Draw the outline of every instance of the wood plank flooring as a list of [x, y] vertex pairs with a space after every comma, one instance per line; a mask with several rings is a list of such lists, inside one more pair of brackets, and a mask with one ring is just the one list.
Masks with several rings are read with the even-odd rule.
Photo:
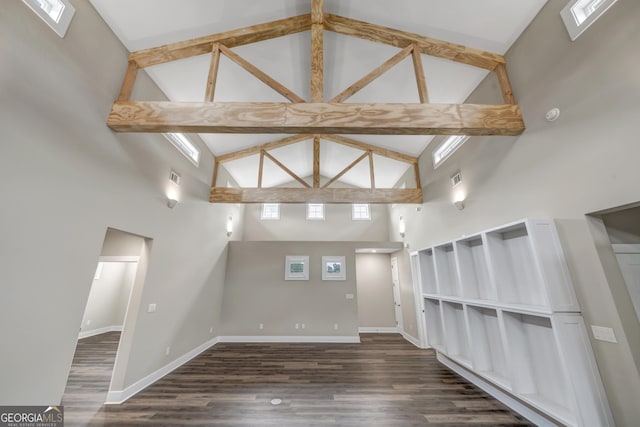
[[[121, 405], [104, 406], [119, 333], [109, 333], [79, 341], [64, 399], [66, 426], [424, 426], [531, 426], [529, 422], [437, 362], [433, 351], [418, 349], [397, 334], [362, 334], [362, 344], [218, 344]], [[273, 399], [281, 399], [282, 403], [276, 406], [269, 403]]]

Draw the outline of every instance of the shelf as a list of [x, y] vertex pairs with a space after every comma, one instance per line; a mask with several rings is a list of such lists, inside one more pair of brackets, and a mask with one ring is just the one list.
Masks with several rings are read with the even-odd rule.
[[548, 300], [542, 278], [534, 256], [531, 240], [526, 227], [526, 222], [522, 222], [486, 233], [487, 244], [490, 257], [490, 265], [496, 285], [498, 298], [501, 302], [509, 304], [525, 304], [533, 306], [548, 306]]
[[426, 298], [424, 300], [424, 307], [425, 311], [424, 315], [425, 319], [428, 341], [429, 345], [441, 351], [444, 351], [444, 338], [442, 321], [440, 301]]
[[[511, 364], [512, 390], [517, 396], [533, 403], [538, 402], [539, 409], [555, 417], [562, 415], [565, 419], [567, 414], [575, 413], [571, 388], [565, 371], [562, 365], [550, 318], [546, 317], [504, 312], [503, 315], [506, 339], [506, 346]], [[553, 407], [542, 404], [546, 402], [553, 402]]]
[[478, 373], [497, 382], [505, 388], [510, 390], [510, 381], [508, 381], [509, 371], [506, 359], [505, 350], [499, 323], [498, 312], [494, 309], [467, 306], [467, 312], [469, 323], [469, 329], [471, 345], [471, 352], [473, 359], [473, 366]]
[[442, 312], [444, 323], [443, 327], [444, 333], [446, 353], [451, 358], [464, 361], [471, 367], [468, 337], [464, 311], [464, 305], [450, 302], [442, 302]]
[[459, 278], [463, 296], [469, 298], [489, 300], [496, 300], [496, 294], [495, 289], [490, 279], [485, 254], [485, 247], [481, 235], [467, 238], [455, 242], [455, 250], [457, 254]]
[[435, 259], [435, 273], [438, 286], [438, 292], [442, 295], [446, 295], [461, 296], [458, 281], [454, 249], [452, 243], [448, 243], [434, 248], [433, 251]]
[[430, 293], [424, 293], [421, 297], [462, 304], [465, 304], [476, 307], [481, 307], [505, 311], [517, 313], [538, 315], [545, 316], [549, 316], [554, 313], [549, 308], [532, 306], [523, 304], [504, 304], [494, 301], [483, 300], [452, 296], [442, 296], [438, 294]]
[[429, 249], [418, 252], [418, 258], [421, 287], [423, 293], [438, 293], [435, 273], [433, 251], [430, 249]]

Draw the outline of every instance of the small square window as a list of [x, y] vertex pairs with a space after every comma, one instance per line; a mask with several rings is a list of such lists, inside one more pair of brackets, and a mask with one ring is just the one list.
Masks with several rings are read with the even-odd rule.
[[261, 218], [263, 220], [280, 220], [280, 211], [279, 209], [280, 205], [276, 203], [266, 203], [262, 205]]
[[307, 219], [310, 220], [323, 220], [325, 219], [324, 212], [324, 204], [308, 204], [307, 207]]
[[369, 204], [353, 204], [352, 207], [352, 219], [355, 220], [370, 220], [371, 218], [370, 213], [370, 209]]
[[28, 6], [61, 37], [64, 37], [72, 19], [75, 13], [75, 8], [70, 4], [68, 0], [22, 0]]
[[570, 36], [571, 40], [575, 40], [592, 24], [618, 0], [571, 0], [562, 10], [560, 14]]

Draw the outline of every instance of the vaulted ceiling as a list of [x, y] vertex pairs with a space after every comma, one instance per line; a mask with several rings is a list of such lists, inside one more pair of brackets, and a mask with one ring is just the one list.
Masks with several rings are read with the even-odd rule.
[[[504, 54], [545, 4], [547, 0], [324, 0], [325, 12], [376, 24], [498, 54]], [[132, 52], [309, 13], [312, 0], [90, 0], [123, 44]], [[303, 32], [235, 47], [233, 51], [304, 99], [310, 99], [311, 31]], [[326, 102], [402, 50], [396, 47], [333, 32], [324, 31], [324, 77], [323, 98]], [[421, 54], [430, 104], [461, 104], [489, 72], [485, 69], [428, 55]], [[171, 101], [203, 102], [212, 55], [200, 55], [144, 68]], [[410, 55], [346, 101], [350, 103], [420, 103], [413, 62]], [[215, 90], [215, 102], [287, 102], [285, 98], [225, 56], [221, 54]], [[240, 150], [283, 138], [288, 135], [268, 134], [202, 133], [201, 137], [216, 156], [223, 156]], [[270, 150], [270, 154], [300, 177], [312, 177], [314, 170], [314, 140], [312, 136], [297, 143]], [[351, 139], [414, 157], [422, 153], [434, 136], [426, 135], [348, 135]], [[362, 150], [320, 138], [320, 176], [333, 178], [363, 154]], [[376, 188], [391, 188], [411, 164], [373, 153]], [[223, 164], [241, 187], [256, 187], [261, 154], [257, 153]], [[371, 182], [369, 162], [360, 161], [339, 178], [341, 182], [357, 187], [368, 188]], [[273, 187], [292, 181], [292, 176], [273, 162], [263, 162], [262, 187]]]

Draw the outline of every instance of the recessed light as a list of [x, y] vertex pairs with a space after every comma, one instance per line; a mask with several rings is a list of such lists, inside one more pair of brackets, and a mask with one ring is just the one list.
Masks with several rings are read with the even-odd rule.
[[277, 398], [273, 399], [269, 402], [273, 405], [280, 405], [282, 402], [282, 400]]

